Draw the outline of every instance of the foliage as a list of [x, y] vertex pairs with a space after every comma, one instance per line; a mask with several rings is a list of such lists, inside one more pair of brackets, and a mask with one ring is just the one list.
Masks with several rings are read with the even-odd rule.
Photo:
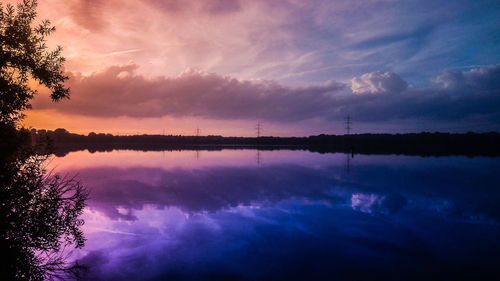
[[78, 278], [83, 267], [77, 264], [67, 263], [69, 245], [78, 248], [83, 247], [85, 239], [81, 227], [84, 221], [79, 218], [83, 211], [88, 192], [78, 181], [71, 177], [62, 177], [48, 172], [43, 168], [47, 157], [36, 153], [36, 147], [30, 146], [30, 133], [26, 130], [18, 127], [18, 123], [23, 117], [22, 111], [30, 108], [30, 101], [37, 93], [36, 89], [30, 88], [29, 84], [34, 81], [48, 88], [54, 101], [69, 97], [69, 89], [62, 84], [68, 79], [61, 70], [65, 59], [61, 56], [62, 48], [58, 47], [54, 50], [48, 50], [45, 38], [55, 31], [48, 20], [35, 24], [37, 0], [24, 0], [16, 6], [0, 4], [0, 170], [0, 252], [4, 261], [0, 264], [0, 280], [61, 280]]
[[85, 239], [80, 228], [84, 221], [78, 218], [82, 213], [88, 193], [86, 189], [77, 181], [73, 178], [63, 177], [46, 172], [43, 166], [46, 157], [34, 154], [25, 148], [21, 148], [11, 153], [3, 153], [0, 166], [0, 250], [5, 261], [0, 264], [0, 280], [60, 280], [77, 277], [83, 267], [77, 264], [69, 265], [66, 261], [67, 247], [73, 245], [77, 248], [83, 247]]
[[45, 38], [55, 31], [49, 20], [44, 20], [36, 26], [34, 22], [37, 15], [36, 9], [37, 5], [37, 0], [24, 0], [15, 8], [11, 4], [6, 5], [0, 4], [0, 40], [1, 44], [0, 55], [0, 122], [14, 124], [24, 117], [22, 111], [31, 108], [30, 100], [37, 94], [37, 90], [29, 88], [28, 81], [33, 80], [50, 89], [52, 100], [57, 101], [69, 97], [69, 89], [64, 86], [63, 82], [69, 78], [63, 74], [62, 66], [65, 60], [61, 55], [62, 49], [59, 45], [55, 50], [48, 50]]

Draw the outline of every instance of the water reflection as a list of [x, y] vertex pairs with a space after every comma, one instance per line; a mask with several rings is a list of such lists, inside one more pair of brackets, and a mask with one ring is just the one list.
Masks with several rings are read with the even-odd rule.
[[355, 193], [351, 195], [351, 205], [354, 210], [358, 210], [365, 213], [374, 214], [390, 214], [394, 213], [402, 208], [406, 205], [406, 200], [404, 197], [396, 195], [381, 195], [371, 194]]
[[[431, 158], [392, 156], [349, 156], [350, 172], [345, 172], [345, 154], [322, 155], [306, 152], [261, 152], [265, 162], [255, 163], [255, 151], [223, 152], [203, 152], [203, 157], [194, 159], [192, 152], [166, 153], [165, 157], [156, 153], [127, 152], [123, 155], [113, 154], [87, 156], [100, 159], [97, 165], [78, 166], [79, 175], [91, 189], [91, 199], [85, 212], [87, 245], [74, 259], [91, 267], [88, 280], [162, 280], [166, 279], [209, 280], [308, 280], [441, 279], [475, 279], [499, 273], [496, 266], [500, 261], [499, 222], [500, 176], [496, 171], [498, 159], [457, 157]], [[59, 169], [73, 169], [72, 155], [68, 153], [67, 158], [55, 159]], [[106, 161], [106, 157], [124, 159]]]
[[[406, 197], [411, 199], [415, 207], [438, 211], [444, 215], [470, 217], [486, 217], [496, 220], [500, 219], [500, 212], [495, 204], [500, 201], [499, 193], [492, 185], [499, 177], [474, 180], [477, 187], [471, 188], [471, 181], [460, 176], [470, 177], [472, 172], [481, 178], [486, 175], [480, 171], [459, 171], [446, 167], [432, 168], [432, 172], [421, 166], [416, 171], [411, 168], [395, 169], [388, 164], [381, 165], [377, 167], [361, 165], [350, 175], [345, 175], [337, 166], [307, 167], [294, 163], [276, 165], [268, 165], [264, 167], [228, 167], [178, 168], [166, 169], [142, 167], [121, 168], [117, 167], [100, 167], [83, 169], [78, 172], [92, 188], [92, 200], [89, 205], [110, 217], [134, 220], [133, 210], [140, 210], [146, 203], [160, 208], [169, 207], [176, 207], [187, 213], [213, 212], [238, 206], [254, 206], [267, 205], [292, 198], [313, 201], [320, 201], [330, 204], [350, 204], [353, 209], [368, 213], [394, 213], [406, 204]], [[119, 212], [118, 207], [128, 210]]]
[[[82, 170], [80, 174], [93, 189], [90, 207], [95, 208], [112, 218], [133, 219], [132, 210], [140, 210], [146, 203], [160, 208], [169, 207], [176, 207], [187, 213], [215, 212], [221, 210], [239, 206], [264, 206], [291, 198], [301, 198], [307, 200], [319, 200], [334, 203], [340, 200], [339, 196], [330, 191], [338, 180], [327, 171], [323, 172], [294, 165], [284, 165], [282, 166], [270, 166], [265, 168], [251, 167], [216, 167], [209, 169], [178, 169], [166, 170], [140, 167], [123, 169], [106, 167]], [[118, 211], [118, 207], [129, 210], [126, 216]]]

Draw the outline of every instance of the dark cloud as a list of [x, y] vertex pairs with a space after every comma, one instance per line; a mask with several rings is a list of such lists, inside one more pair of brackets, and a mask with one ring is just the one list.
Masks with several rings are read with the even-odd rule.
[[104, 117], [126, 116], [133, 117], [159, 117], [163, 116], [184, 117], [189, 116], [218, 119], [257, 119], [281, 122], [292, 122], [316, 118], [326, 120], [341, 120], [349, 111], [359, 121], [366, 122], [411, 119], [458, 121], [470, 117], [479, 118], [492, 124], [500, 123], [500, 66], [493, 66], [460, 73], [445, 72], [435, 80], [439, 83], [432, 87], [420, 89], [407, 88], [407, 83], [396, 74], [377, 72], [368, 73], [352, 80], [352, 93], [348, 90], [345, 84], [333, 82], [313, 86], [293, 88], [284, 86], [272, 81], [258, 80], [246, 81], [211, 73], [188, 71], [177, 77], [169, 78], [165, 77], [149, 78], [134, 74], [137, 65], [127, 65], [110, 67], [101, 72], [86, 76], [71, 74], [69, 85], [72, 91], [72, 97], [69, 102], [54, 104], [45, 99], [39, 99], [34, 102], [34, 109], [56, 108], [61, 112], [91, 116]]
[[494, 65], [492, 66], [479, 68], [464, 72], [460, 72], [444, 71], [442, 75], [439, 76], [434, 80], [443, 87], [449, 89], [461, 91], [465, 90], [486, 91], [494, 91], [498, 94], [500, 90], [500, 65]]
[[[472, 70], [465, 72], [456, 72], [444, 71], [442, 75], [435, 79], [437, 85], [430, 88], [419, 89], [409, 88], [398, 95], [389, 95], [396, 92], [399, 77], [382, 79], [375, 75], [379, 79], [362, 79], [363, 82], [373, 88], [390, 89], [387, 91], [378, 91], [379, 95], [359, 99], [358, 102], [352, 104], [352, 112], [357, 112], [357, 117], [363, 120], [382, 121], [394, 119], [427, 119], [439, 121], [456, 121], [469, 117], [480, 116], [485, 121], [496, 124], [500, 122], [500, 66], [496, 65]], [[364, 78], [374, 76], [370, 75]]]
[[[177, 77], [173, 78], [160, 77], [151, 79], [138, 75], [134, 75], [135, 65], [109, 67], [101, 73], [95, 73], [88, 77], [72, 74], [69, 84], [73, 94], [70, 102], [57, 107], [60, 111], [76, 114], [105, 117], [123, 116], [138, 117], [159, 117], [167, 115], [179, 117], [188, 116], [208, 117], [222, 119], [251, 119], [260, 118], [269, 120], [286, 121], [302, 120], [317, 117], [319, 112], [327, 112], [333, 105], [332, 93], [343, 89], [345, 85], [338, 83], [328, 83], [324, 85], [299, 88], [288, 88], [271, 81], [243, 81], [219, 75], [188, 71]], [[39, 109], [53, 107], [52, 103], [41, 100], [33, 105]]]
[[[415, 119], [439, 121], [457, 121], [474, 117], [490, 124], [498, 124], [500, 120], [500, 90], [499, 83], [500, 79], [499, 66], [492, 66], [473, 70], [466, 72], [455, 73], [446, 71], [436, 79], [437, 83], [434, 87], [419, 89], [407, 88], [407, 83], [396, 74], [390, 73], [372, 72], [352, 79], [352, 90], [356, 95], [343, 100], [335, 105], [339, 108], [349, 108], [351, 113], [355, 115], [357, 120], [369, 122], [386, 121], [401, 119]], [[342, 117], [333, 115], [327, 115], [333, 119]]]

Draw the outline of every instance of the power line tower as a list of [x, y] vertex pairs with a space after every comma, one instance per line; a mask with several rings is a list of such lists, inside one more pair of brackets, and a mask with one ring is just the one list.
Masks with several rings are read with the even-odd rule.
[[196, 130], [196, 135], [197, 137], [200, 136], [200, 130], [198, 127]]
[[261, 136], [262, 129], [263, 130], [260, 122], [258, 122], [256, 126], [257, 139], [258, 138]]
[[350, 132], [352, 128], [352, 123], [351, 118], [349, 113], [345, 119], [346, 128], [345, 126], [345, 128], [347, 132], [347, 135], [350, 135]]

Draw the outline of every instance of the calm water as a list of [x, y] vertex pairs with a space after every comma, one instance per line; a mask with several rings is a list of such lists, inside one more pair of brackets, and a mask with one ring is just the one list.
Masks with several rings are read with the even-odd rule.
[[225, 150], [221, 151], [140, 152], [136, 151], [117, 151], [104, 153], [74, 152], [60, 158], [53, 158], [50, 164], [59, 173], [77, 174], [91, 192], [84, 218], [87, 243], [83, 250], [74, 253], [73, 257], [90, 266], [88, 280], [276, 280], [469, 279], [480, 279], [500, 274], [500, 162], [498, 158], [380, 156], [325, 154], [296, 151]]

